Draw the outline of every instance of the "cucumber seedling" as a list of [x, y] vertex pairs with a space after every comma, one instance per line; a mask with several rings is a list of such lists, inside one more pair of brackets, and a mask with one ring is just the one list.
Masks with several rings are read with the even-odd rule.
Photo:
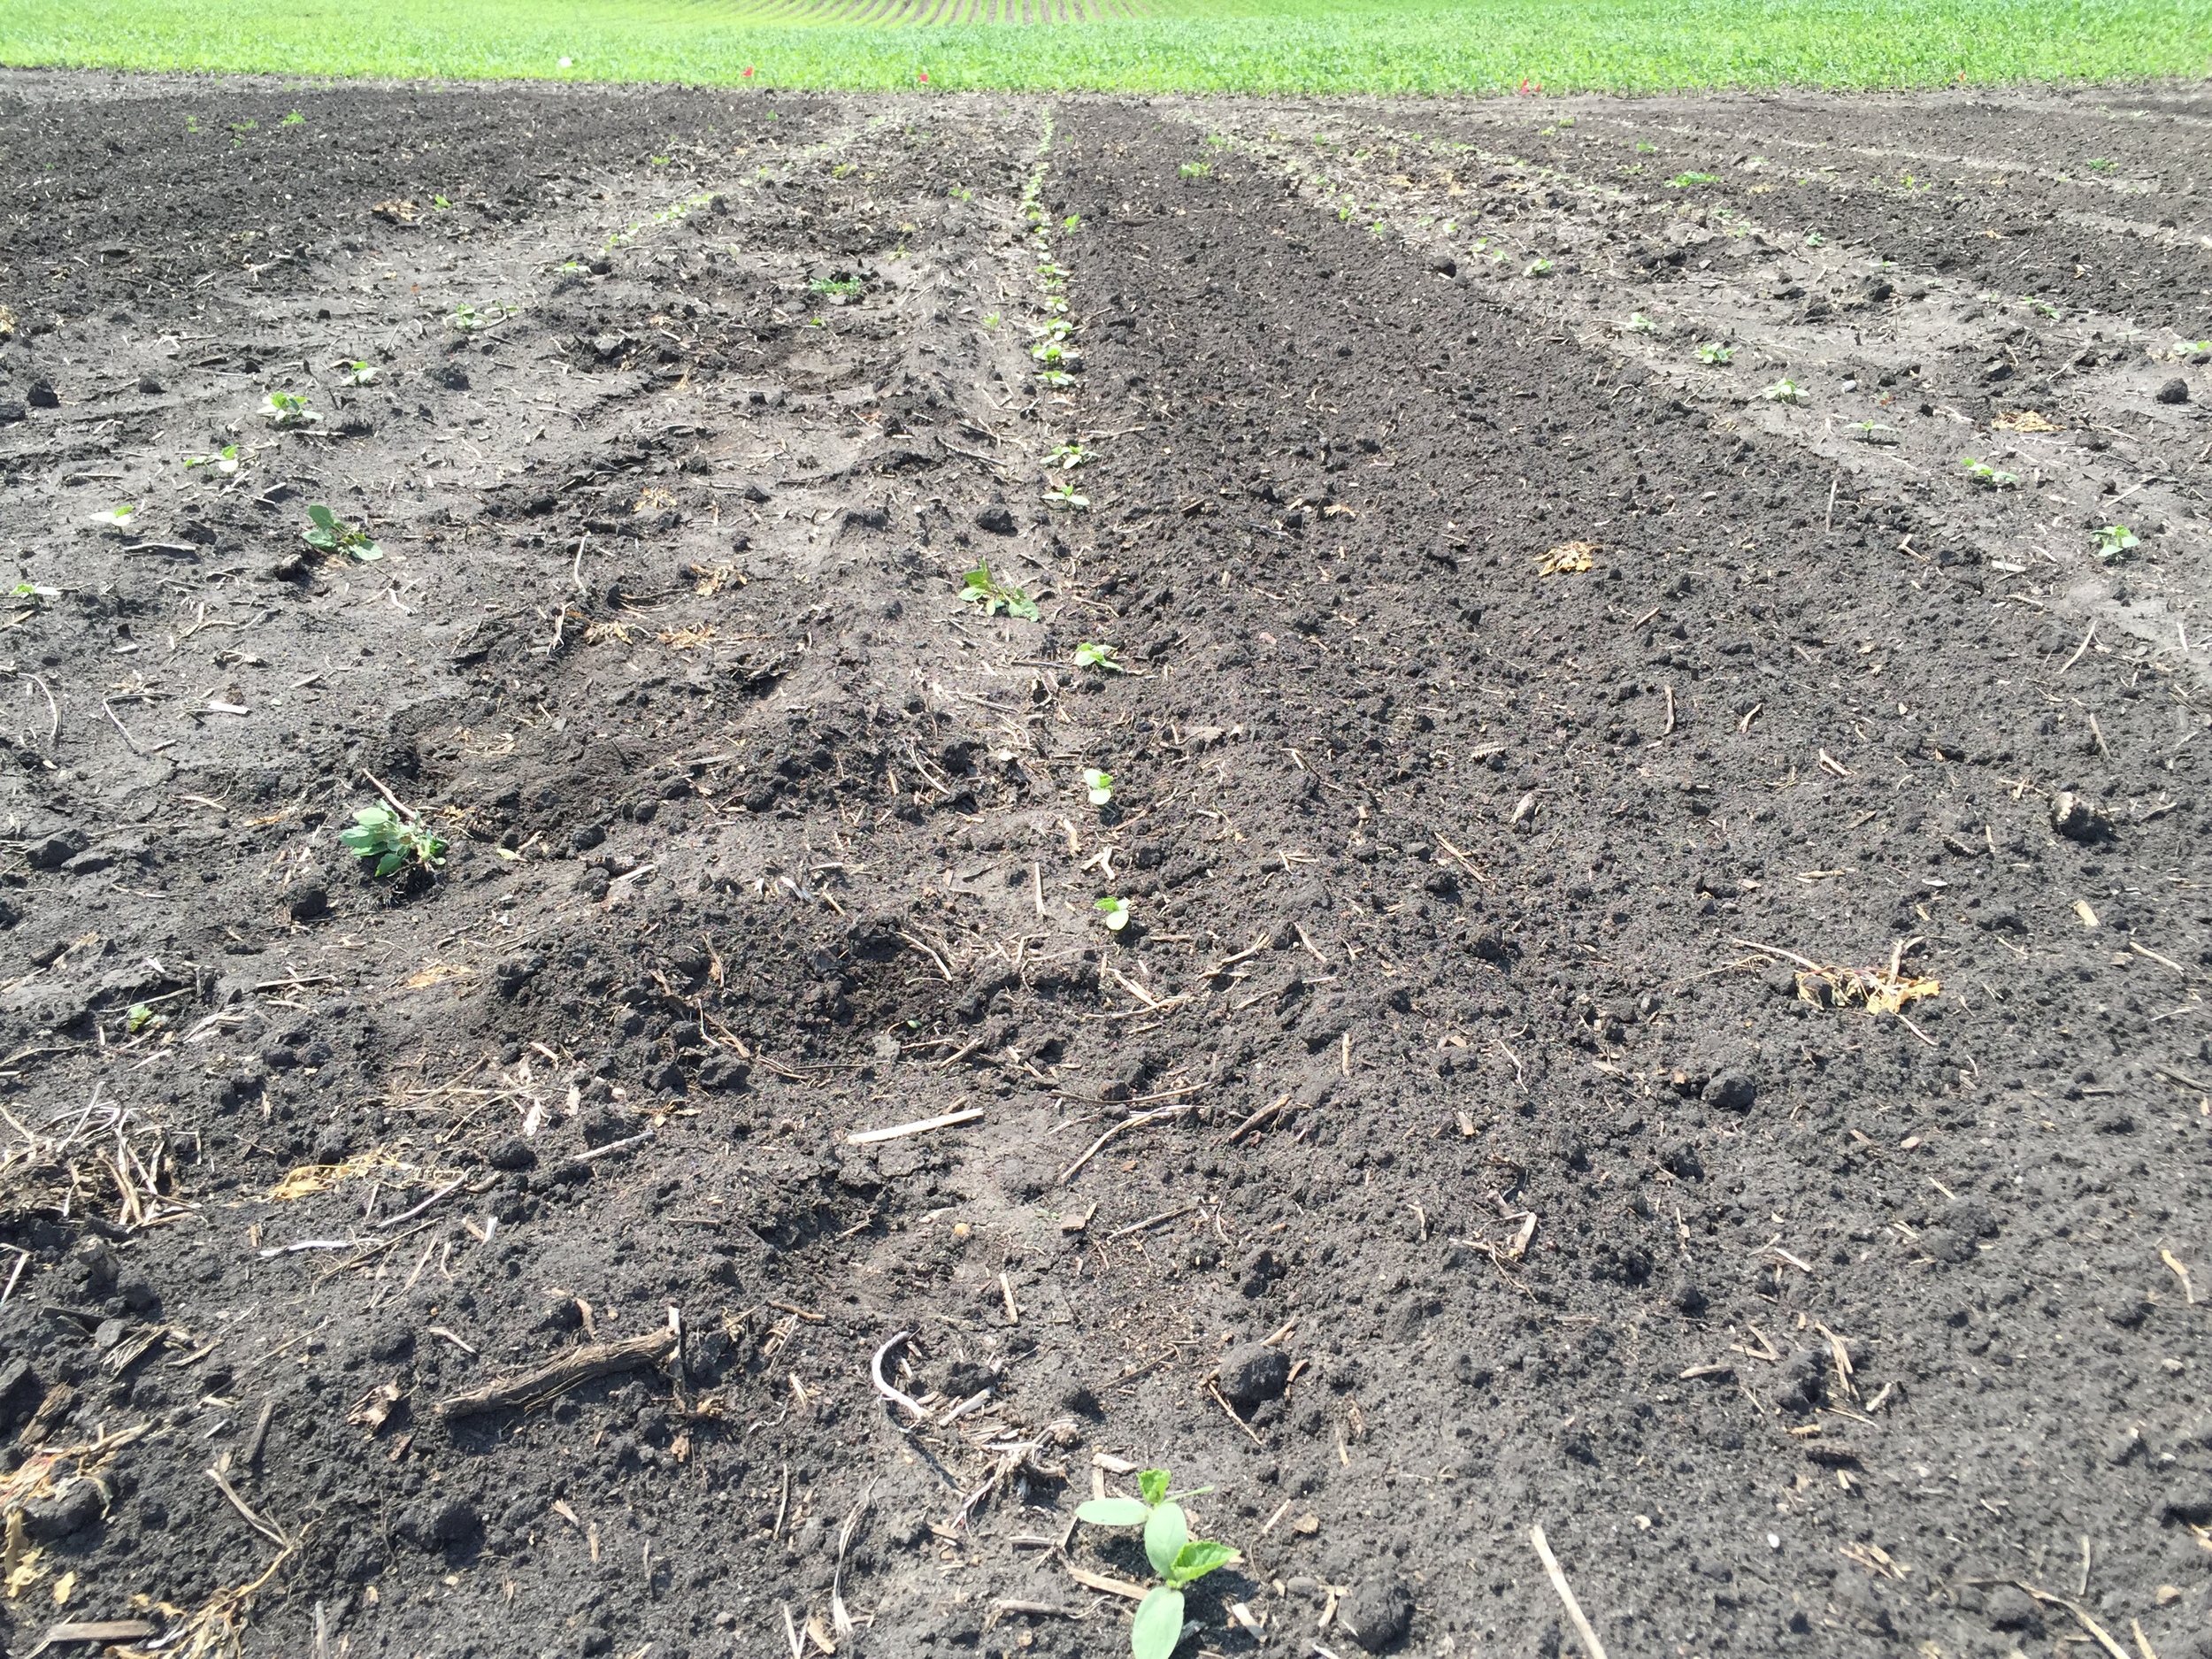
[[188, 456], [182, 463], [187, 470], [212, 466], [218, 472], [227, 475], [236, 473], [240, 466], [236, 444], [228, 444], [213, 455]]
[[1735, 348], [1717, 342], [1706, 342], [1696, 346], [1696, 354], [1701, 361], [1708, 365], [1724, 366], [1732, 362]]
[[345, 524], [326, 504], [315, 503], [308, 506], [309, 526], [302, 532], [304, 541], [319, 551], [363, 562], [380, 560], [383, 556], [381, 549], [364, 529]]
[[2016, 486], [2019, 482], [2018, 476], [1972, 457], [1962, 457], [1961, 465], [1970, 480], [1994, 490]]
[[1677, 175], [1669, 181], [1670, 187], [1678, 188], [1717, 184], [1720, 182], [1719, 176], [1701, 172], [1687, 171]]
[[1117, 648], [1111, 645], [1085, 641], [1079, 643], [1073, 656], [1075, 665], [1084, 668], [1095, 668], [1103, 672], [1121, 673], [1125, 670], [1117, 656]]
[[1082, 774], [1082, 780], [1087, 789], [1089, 803], [1096, 807], [1104, 807], [1112, 801], [1112, 773], [1096, 769], [1086, 769]]
[[2095, 533], [2097, 538], [2096, 555], [2101, 560], [2109, 561], [2139, 546], [2140, 539], [2125, 524], [2115, 523], [2099, 528]]
[[1071, 483], [1063, 481], [1046, 487], [1044, 498], [1048, 507], [1063, 510], [1079, 511], [1087, 511], [1090, 504], [1087, 497], [1076, 492]]
[[379, 804], [357, 809], [354, 825], [341, 833], [338, 840], [346, 849], [362, 859], [377, 859], [373, 873], [380, 878], [397, 873], [410, 860], [426, 869], [436, 869], [441, 864], [447, 843], [419, 824], [406, 819], [389, 805]]
[[1793, 404], [1805, 402], [1805, 392], [1793, 380], [1784, 378], [1762, 389], [1761, 396], [1769, 401]]
[[296, 428], [319, 423], [322, 417], [309, 407], [303, 396], [286, 391], [273, 391], [264, 397], [259, 412], [273, 426], [280, 430]]
[[377, 367], [365, 361], [352, 360], [342, 365], [344, 383], [353, 386], [365, 386], [373, 382], [380, 377]]
[[129, 532], [138, 509], [134, 503], [125, 503], [99, 511], [89, 515], [91, 521], [103, 527]]
[[1125, 928], [1131, 918], [1131, 906], [1125, 899], [1117, 896], [1105, 896], [1095, 901], [1094, 908], [1103, 913], [1105, 924], [1110, 931], [1118, 933]]
[[1072, 470], [1087, 464], [1096, 457], [1096, 452], [1079, 442], [1068, 442], [1058, 445], [1047, 455], [1046, 463], [1048, 466], [1056, 466], [1063, 470]]
[[1657, 334], [1657, 325], [1647, 315], [1640, 311], [1632, 311], [1624, 326], [1627, 332], [1637, 334]]
[[1106, 1526], [1142, 1526], [1146, 1557], [1163, 1581], [1150, 1588], [1136, 1609], [1131, 1632], [1133, 1659], [1168, 1659], [1183, 1636], [1186, 1586], [1240, 1558], [1233, 1546], [1189, 1537], [1187, 1520], [1178, 1501], [1180, 1496], [1201, 1495], [1211, 1488], [1171, 1493], [1168, 1471], [1151, 1468], [1138, 1473], [1141, 1499], [1102, 1497], [1086, 1502], [1077, 1509], [1077, 1518], [1089, 1525]]
[[1035, 621], [1041, 619], [1038, 607], [1021, 588], [1003, 582], [994, 576], [987, 564], [964, 572], [963, 600], [980, 605], [985, 617], [994, 616], [1002, 611], [1024, 620]]

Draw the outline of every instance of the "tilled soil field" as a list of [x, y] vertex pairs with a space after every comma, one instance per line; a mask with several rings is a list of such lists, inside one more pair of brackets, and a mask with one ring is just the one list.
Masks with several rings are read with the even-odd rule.
[[[0, 543], [9, 559], [0, 914], [0, 1395], [9, 1652], [358, 1655], [1115, 1655], [1148, 1570], [1133, 1533], [1075, 1525], [1074, 1504], [1164, 1465], [1238, 1561], [1193, 1587], [1185, 1654], [2212, 1655], [2208, 1189], [2207, 610], [2212, 104], [2193, 92], [1434, 104], [817, 98], [571, 87], [321, 87], [17, 73], [0, 84]], [[444, 853], [380, 876], [338, 837], [376, 808]]]

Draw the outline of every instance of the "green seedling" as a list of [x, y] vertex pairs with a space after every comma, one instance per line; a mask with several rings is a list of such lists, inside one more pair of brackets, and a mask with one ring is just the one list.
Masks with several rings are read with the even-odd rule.
[[1112, 799], [1112, 774], [1101, 770], [1087, 769], [1081, 774], [1090, 804], [1098, 807], [1107, 806]]
[[1064, 388], [1074, 385], [1074, 377], [1064, 370], [1049, 368], [1040, 371], [1036, 377], [1040, 383], [1051, 388]]
[[283, 127], [294, 127], [305, 124], [306, 119], [302, 111], [294, 110], [280, 119], [279, 126]]
[[388, 805], [378, 804], [356, 810], [354, 826], [342, 832], [338, 839], [346, 849], [362, 859], [376, 858], [374, 874], [380, 878], [395, 874], [411, 860], [428, 870], [439, 867], [447, 844], [418, 823], [407, 819]]
[[1679, 188], [1716, 184], [1720, 182], [1718, 176], [1701, 172], [1689, 171], [1679, 173], [1669, 181], [1670, 187]]
[[1970, 480], [1993, 489], [1998, 489], [2018, 485], [2019, 480], [2016, 474], [1999, 469], [1989, 464], [1972, 457], [1965, 457], [1961, 459], [1962, 465]]
[[863, 284], [857, 277], [848, 275], [815, 278], [808, 283], [810, 291], [823, 296], [857, 298], [863, 293]]
[[[1182, 1493], [1170, 1492], [1168, 1472], [1152, 1468], [1138, 1473], [1141, 1499], [1097, 1497], [1079, 1506], [1077, 1517], [1087, 1524], [1105, 1526], [1142, 1526], [1146, 1557], [1163, 1581], [1150, 1589], [1138, 1606], [1131, 1632], [1133, 1659], [1167, 1659], [1183, 1637], [1185, 1586], [1239, 1558], [1237, 1550], [1223, 1543], [1189, 1538], [1187, 1520], [1178, 1498], [1202, 1494], [1211, 1488]], [[1118, 900], [1100, 900], [1099, 908], [1123, 903]], [[1118, 925], [1110, 917], [1109, 926]]]
[[2111, 158], [2101, 158], [2087, 159], [2085, 165], [2092, 170], [2101, 172], [2111, 171], [2117, 165]]
[[972, 188], [963, 187], [956, 184], [950, 187], [948, 193], [948, 199], [967, 202], [973, 200], [973, 193]]
[[1723, 366], [1729, 365], [1732, 359], [1734, 348], [1720, 342], [1709, 342], [1697, 345], [1696, 353], [1701, 361], [1708, 365]]
[[434, 195], [432, 205], [435, 211], [449, 211], [453, 205], [452, 202], [442, 194]]
[[1187, 162], [1179, 165], [1179, 174], [1185, 178], [1199, 178], [1210, 176], [1212, 170], [1210, 163], [1202, 162]]
[[1082, 668], [1094, 668], [1104, 672], [1123, 672], [1124, 665], [1119, 662], [1115, 646], [1086, 641], [1079, 644], [1073, 657], [1074, 664]]
[[1860, 442], [1878, 445], [1894, 445], [1901, 442], [1901, 434], [1898, 429], [1870, 420], [1847, 423], [1847, 427]]
[[292, 429], [319, 423], [321, 416], [310, 409], [303, 396], [287, 391], [274, 391], [264, 397], [259, 412], [274, 426], [280, 429]]
[[380, 377], [377, 367], [365, 361], [354, 360], [346, 364], [343, 378], [347, 384], [354, 386], [365, 386], [374, 382]]
[[1647, 315], [1639, 311], [1631, 314], [1624, 326], [1626, 332], [1647, 334], [1655, 334], [1657, 331], [1657, 325]]
[[1047, 339], [1032, 347], [1032, 357], [1048, 367], [1064, 368], [1071, 354], [1059, 340]]
[[1805, 392], [1793, 380], [1784, 378], [1763, 388], [1760, 395], [1766, 400], [1786, 403], [1802, 403], [1805, 400]]
[[1655, 144], [1642, 141], [1638, 141], [1634, 146], [1635, 152], [1640, 154], [1653, 154], [1657, 152], [1659, 147]]
[[1033, 621], [1040, 620], [1040, 612], [1035, 603], [1021, 588], [998, 580], [986, 564], [964, 572], [962, 599], [980, 605], [986, 617], [1003, 612], [1018, 618]]
[[2110, 561], [2139, 545], [2139, 538], [2124, 524], [2115, 523], [2099, 528], [2096, 532], [2097, 542], [2095, 551], [2101, 560]]
[[1096, 457], [1095, 452], [1078, 442], [1057, 445], [1046, 457], [1046, 465], [1065, 471], [1077, 469]]
[[188, 456], [182, 465], [188, 470], [211, 465], [219, 472], [227, 475], [236, 473], [240, 466], [236, 444], [228, 444], [213, 455]]
[[59, 599], [61, 591], [58, 588], [39, 585], [27, 580], [16, 583], [12, 590], [12, 595], [16, 600], [27, 602], [35, 609], [41, 603]]
[[307, 509], [311, 525], [303, 532], [303, 539], [311, 546], [328, 554], [365, 563], [381, 559], [382, 550], [363, 528], [349, 526], [322, 503], [314, 503]]
[[1000, 326], [1002, 319], [1001, 315], [995, 311], [985, 315], [982, 319], [982, 326], [988, 329], [995, 330]]
[[2188, 358], [2194, 361], [2201, 361], [2208, 356], [2212, 356], [2212, 340], [2200, 340], [2193, 342], [2178, 342], [2172, 348], [2169, 355], [2176, 358]]
[[1546, 258], [1539, 257], [1525, 266], [1523, 273], [1525, 277], [1540, 278], [1551, 274], [1555, 268], [1553, 262]]
[[130, 1006], [126, 1014], [126, 1028], [128, 1034], [134, 1035], [150, 1029], [157, 1028], [166, 1023], [165, 1017], [155, 1011], [149, 1004], [139, 1002]]
[[1079, 214], [1071, 214], [1064, 217], [1062, 222], [1062, 229], [1064, 234], [1075, 234], [1079, 232], [1081, 224]]
[[131, 528], [137, 509], [136, 504], [126, 503], [99, 511], [90, 515], [91, 521], [105, 528], [111, 528], [127, 532]]
[[1816, 231], [1809, 231], [1804, 237], [1804, 246], [1816, 248], [1825, 245], [1825, 238]]
[[463, 334], [472, 334], [516, 314], [519, 308], [512, 305], [492, 305], [480, 311], [465, 302], [457, 305], [449, 319], [452, 327]]
[[1118, 933], [1125, 928], [1130, 918], [1131, 908], [1127, 901], [1118, 897], [1110, 896], [1101, 898], [1095, 902], [1094, 908], [1104, 914], [1105, 924], [1110, 931]]
[[1088, 498], [1076, 492], [1071, 483], [1064, 480], [1047, 488], [1043, 495], [1048, 507], [1064, 511], [1087, 511], [1090, 505]]

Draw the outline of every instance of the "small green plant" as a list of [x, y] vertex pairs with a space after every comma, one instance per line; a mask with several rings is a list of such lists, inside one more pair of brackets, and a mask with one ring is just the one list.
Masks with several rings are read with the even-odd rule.
[[2116, 523], [2101, 527], [2095, 532], [2097, 541], [2095, 551], [2101, 560], [2110, 561], [2139, 545], [2139, 538], [2124, 524]]
[[321, 416], [310, 409], [303, 396], [286, 391], [273, 391], [264, 397], [259, 412], [273, 426], [280, 429], [294, 429], [319, 423]]
[[1073, 657], [1074, 664], [1082, 668], [1094, 668], [1105, 672], [1122, 672], [1125, 668], [1118, 658], [1116, 648], [1112, 645], [1084, 641], [1078, 646]]
[[1720, 342], [1709, 342], [1699, 344], [1695, 349], [1700, 361], [1708, 365], [1723, 366], [1729, 365], [1732, 359], [1734, 348]]
[[2018, 485], [2019, 480], [2016, 474], [1999, 469], [1976, 457], [1962, 457], [1961, 464], [1968, 478], [1974, 482], [1994, 490]]
[[436, 869], [440, 864], [447, 844], [419, 824], [406, 818], [388, 805], [378, 804], [357, 809], [354, 825], [340, 833], [339, 841], [346, 849], [362, 859], [376, 858], [374, 874], [380, 878], [394, 874], [411, 860], [425, 868]]
[[[1152, 1468], [1138, 1473], [1141, 1499], [1099, 1498], [1086, 1502], [1076, 1510], [1079, 1520], [1101, 1526], [1142, 1526], [1146, 1556], [1164, 1581], [1149, 1589], [1134, 1615], [1131, 1634], [1133, 1659], [1168, 1659], [1183, 1637], [1185, 1586], [1239, 1558], [1237, 1550], [1226, 1544], [1189, 1538], [1187, 1520], [1178, 1499], [1211, 1490], [1171, 1493], [1168, 1472]], [[1120, 900], [1100, 900], [1098, 907], [1118, 906], [1126, 910]], [[1110, 915], [1109, 926], [1119, 926]]]
[[1803, 239], [1805, 247], [1816, 248], [1825, 245], [1825, 238], [1818, 231], [1809, 231]]
[[964, 572], [962, 599], [980, 605], [985, 617], [993, 616], [1002, 611], [1023, 620], [1038, 621], [1041, 614], [1035, 603], [1021, 588], [1000, 581], [985, 564]]
[[234, 443], [227, 445], [213, 455], [187, 456], [182, 464], [188, 470], [212, 466], [218, 472], [227, 475], [237, 473], [240, 465], [237, 453], [237, 447]]
[[365, 386], [374, 382], [379, 378], [379, 371], [377, 367], [365, 361], [354, 360], [345, 364], [343, 378], [347, 384], [354, 386]]
[[1631, 314], [1624, 326], [1625, 331], [1635, 334], [1652, 334], [1657, 333], [1657, 325], [1646, 314], [1637, 311]]
[[1644, 141], [1637, 141], [1634, 146], [1635, 152], [1640, 154], [1651, 154], [1657, 153], [1659, 146]]
[[90, 515], [91, 521], [105, 528], [111, 528], [127, 532], [130, 529], [138, 509], [134, 503], [125, 503], [99, 511]]
[[849, 298], [858, 298], [863, 291], [863, 282], [856, 277], [845, 273], [837, 275], [813, 279], [809, 283], [810, 291], [819, 295]]
[[1056, 339], [1048, 339], [1040, 342], [1032, 348], [1031, 354], [1035, 360], [1050, 367], [1059, 368], [1065, 365], [1071, 354], [1062, 342]]
[[305, 124], [306, 119], [302, 111], [294, 110], [280, 119], [279, 125], [282, 127], [294, 127]]
[[363, 562], [380, 560], [383, 556], [381, 548], [361, 528], [345, 524], [326, 504], [315, 503], [308, 506], [309, 526], [303, 533], [303, 539], [312, 547], [323, 552]]
[[1805, 392], [1793, 381], [1786, 377], [1762, 389], [1761, 396], [1769, 401], [1794, 404], [1805, 402]]
[[1555, 268], [1553, 262], [1546, 258], [1539, 257], [1525, 266], [1523, 273], [1525, 277], [1540, 278], [1551, 274]]
[[12, 596], [19, 601], [27, 602], [34, 610], [44, 603], [60, 598], [61, 589], [40, 585], [23, 580], [13, 586]]
[[1862, 420], [1846, 424], [1857, 441], [1876, 445], [1895, 445], [1901, 442], [1901, 434], [1899, 429], [1870, 420]]
[[1187, 179], [1210, 176], [1212, 170], [1210, 163], [1201, 161], [1180, 163], [1178, 172], [1180, 176]]
[[1131, 908], [1127, 901], [1119, 897], [1110, 896], [1099, 898], [1094, 907], [1103, 914], [1106, 926], [1111, 932], [1118, 933], [1125, 928], [1130, 918]]
[[956, 184], [949, 188], [948, 194], [949, 199], [964, 202], [973, 201], [973, 190]]
[[2104, 172], [2112, 170], [2116, 165], [2113, 159], [2099, 157], [2087, 160], [2085, 165], [2093, 171]]
[[1064, 234], [1077, 234], [1080, 231], [1081, 222], [1080, 214], [1069, 214], [1062, 220], [1062, 229]]
[[985, 314], [981, 320], [982, 326], [987, 329], [995, 330], [1002, 322], [1001, 315], [995, 311]]
[[148, 1003], [139, 1002], [130, 1006], [126, 1014], [126, 1028], [128, 1034], [135, 1035], [148, 1030], [157, 1028], [166, 1023], [165, 1017], [157, 1012]]
[[1076, 492], [1071, 483], [1064, 480], [1045, 488], [1044, 496], [1048, 507], [1063, 511], [1087, 511], [1090, 505], [1088, 497]]
[[1069, 442], [1058, 445], [1047, 455], [1045, 463], [1048, 466], [1056, 466], [1063, 470], [1072, 470], [1087, 464], [1096, 457], [1095, 452], [1079, 442]]
[[481, 311], [465, 302], [457, 305], [449, 320], [457, 332], [467, 334], [492, 326], [518, 313], [519, 308], [513, 305], [491, 305]]
[[1110, 803], [1112, 798], [1112, 773], [1096, 769], [1087, 769], [1081, 774], [1090, 804], [1099, 808]]
[[1670, 187], [1679, 188], [1716, 184], [1721, 181], [1717, 175], [1701, 172], [1688, 171], [1678, 174], [1669, 181]]
[[432, 205], [435, 211], [449, 211], [453, 205], [452, 202], [442, 194], [434, 195]]
[[1041, 384], [1056, 389], [1068, 388], [1074, 384], [1074, 377], [1064, 370], [1054, 368], [1040, 370], [1036, 377]]

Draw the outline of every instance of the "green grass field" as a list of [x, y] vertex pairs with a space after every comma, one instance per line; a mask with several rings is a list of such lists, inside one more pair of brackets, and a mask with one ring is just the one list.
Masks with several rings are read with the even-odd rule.
[[7, 0], [0, 7], [0, 63], [326, 76], [544, 78], [859, 89], [931, 88], [1439, 94], [1510, 90], [1528, 80], [1549, 92], [1792, 85], [1846, 88], [2203, 76], [2212, 66], [2212, 0], [1044, 0], [1046, 16], [1079, 12], [1093, 20], [1037, 23], [916, 20], [997, 15], [1008, 0]]

